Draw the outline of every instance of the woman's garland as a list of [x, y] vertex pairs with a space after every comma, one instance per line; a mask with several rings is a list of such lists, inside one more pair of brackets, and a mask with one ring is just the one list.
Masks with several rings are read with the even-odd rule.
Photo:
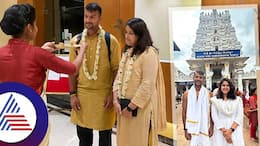
[[[102, 31], [100, 31], [98, 35], [97, 45], [96, 50], [95, 60], [94, 64], [93, 73], [91, 74], [90, 75], [89, 70], [87, 66], [87, 60], [86, 55], [84, 55], [83, 64], [83, 69], [84, 75], [88, 78], [86, 79], [93, 80], [97, 80], [98, 76], [97, 78], [98, 68], [100, 51], [101, 45], [102, 35]], [[83, 31], [81, 39], [82, 42], [85, 42], [86, 40], [87, 35], [87, 31], [86, 27]], [[102, 28], [98, 28], [101, 30], [102, 30]]]
[[[128, 86], [128, 82], [131, 76], [132, 72], [133, 64], [136, 59], [136, 55], [134, 55], [131, 57], [132, 52], [132, 48], [130, 49], [129, 49], [123, 54], [122, 59], [120, 62], [118, 72], [118, 79], [116, 84], [115, 87], [118, 93], [119, 98], [125, 98], [126, 92]], [[130, 59], [128, 63], [127, 65], [126, 62], [127, 58], [131, 58]], [[123, 75], [123, 70], [126, 68], [126, 69]]]

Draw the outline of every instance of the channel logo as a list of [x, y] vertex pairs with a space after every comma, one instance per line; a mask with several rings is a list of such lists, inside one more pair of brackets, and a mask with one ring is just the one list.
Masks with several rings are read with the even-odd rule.
[[22, 84], [18, 83], [10, 82], [5, 83], [0, 83], [0, 146], [38, 146], [43, 139], [47, 131], [48, 125], [48, 114], [45, 103], [39, 95], [32, 89]]
[[32, 132], [35, 126], [36, 122], [36, 113], [33, 104], [24, 96], [18, 93], [13, 92], [9, 92], [1, 95], [0, 102], [0, 133], [1, 131], [0, 140], [1, 140], [7, 143], [16, 143], [23, 140], [29, 136]]

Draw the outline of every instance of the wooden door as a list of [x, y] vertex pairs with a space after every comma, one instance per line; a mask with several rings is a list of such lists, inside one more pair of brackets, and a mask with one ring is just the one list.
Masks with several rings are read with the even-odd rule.
[[[99, 0], [84, 0], [85, 4], [91, 2], [96, 2], [100, 4], [102, 8], [103, 12], [102, 13], [102, 17], [101, 24], [104, 29], [109, 32], [116, 36], [116, 37], [119, 41], [122, 48], [124, 45], [124, 26], [127, 20], [133, 17], [134, 17], [134, 0], [111, 0], [107, 1]], [[46, 41], [45, 38], [44, 33], [46, 29], [45, 28], [45, 21], [44, 17], [45, 9], [45, 0], [17, 0], [18, 3], [29, 3], [33, 5], [36, 9], [36, 20], [39, 30], [36, 40], [35, 39], [33, 43], [40, 46]]]
[[175, 95], [171, 89], [172, 85], [171, 80], [171, 64], [167, 62], [161, 62], [162, 69], [163, 71], [165, 85], [166, 105], [166, 113], [167, 121], [170, 122], [176, 121], [176, 117], [172, 117], [173, 113], [175, 113], [173, 109], [171, 109], [176, 107], [171, 105], [175, 105], [175, 101], [173, 101], [171, 100], [176, 98], [172, 98], [172, 95]]
[[45, 5], [44, 0], [17, 0], [17, 3], [28, 3], [34, 6], [36, 11], [36, 21], [38, 28], [38, 33], [36, 38], [32, 43], [38, 46], [42, 46], [44, 43], [45, 42], [44, 35], [43, 35], [45, 30], [44, 23], [44, 9]]
[[111, 0], [107, 1], [101, 0], [84, 0], [85, 4], [89, 3], [90, 2], [97, 2], [102, 8], [102, 17], [101, 24], [103, 28], [107, 31], [111, 33], [117, 38], [120, 43], [121, 47], [125, 46], [124, 45], [124, 27], [127, 20], [133, 17], [134, 17], [134, 0]]
[[120, 16], [119, 23], [121, 27], [117, 29], [119, 30], [117, 31], [120, 31], [120, 36], [118, 36], [118, 38], [120, 42], [122, 47], [123, 47], [124, 43], [125, 45], [124, 38], [124, 28], [126, 23], [129, 19], [134, 17], [135, 5], [135, 0], [120, 0]]
[[258, 0], [203, 0], [201, 1], [202, 5], [202, 6], [213, 5], [227, 5], [242, 4], [260, 4], [260, 1]]

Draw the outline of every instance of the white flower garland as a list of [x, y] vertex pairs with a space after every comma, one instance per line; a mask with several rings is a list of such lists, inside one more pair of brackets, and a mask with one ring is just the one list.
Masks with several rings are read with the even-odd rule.
[[[128, 82], [131, 76], [132, 72], [132, 68], [133, 68], [132, 66], [134, 62], [136, 59], [136, 55], [132, 55], [134, 56], [132, 57], [129, 56], [131, 56], [132, 52], [132, 49], [129, 49], [128, 51], [123, 54], [122, 59], [120, 62], [118, 72], [118, 79], [116, 84], [115, 87], [118, 93], [119, 98], [125, 98], [126, 92], [126, 90], [128, 86]], [[130, 57], [129, 63], [127, 65], [126, 63], [127, 57]], [[123, 70], [125, 67], [126, 66], [127, 66], [126, 70], [125, 71], [123, 76]]]
[[[84, 75], [88, 78], [86, 79], [93, 80], [97, 80], [98, 76], [97, 78], [98, 69], [99, 59], [101, 45], [102, 35], [102, 31], [100, 31], [98, 36], [96, 52], [94, 66], [93, 71], [94, 72], [90, 75], [87, 65], [87, 60], [86, 55], [84, 55], [83, 64], [83, 69]], [[82, 33], [81, 41], [84, 42], [86, 41], [87, 33], [87, 29], [85, 28]], [[101, 26], [99, 29], [102, 30]]]

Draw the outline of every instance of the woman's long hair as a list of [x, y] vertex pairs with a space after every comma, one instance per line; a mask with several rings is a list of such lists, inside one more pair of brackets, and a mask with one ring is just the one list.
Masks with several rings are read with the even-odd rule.
[[144, 21], [140, 18], [130, 18], [126, 24], [126, 26], [128, 26], [132, 29], [134, 33], [138, 38], [137, 42], [136, 42], [135, 46], [131, 46], [125, 45], [124, 53], [127, 49], [133, 47], [133, 54], [132, 52], [131, 56], [136, 55], [142, 54], [149, 46], [153, 46], [153, 41], [152, 41], [150, 33]]
[[230, 90], [227, 95], [227, 99], [232, 99], [232, 100], [236, 99], [235, 88], [233, 84], [230, 79], [224, 78], [220, 81], [218, 92], [217, 97], [217, 98], [224, 99], [223, 92], [221, 91], [221, 87], [224, 81], [228, 82]]

